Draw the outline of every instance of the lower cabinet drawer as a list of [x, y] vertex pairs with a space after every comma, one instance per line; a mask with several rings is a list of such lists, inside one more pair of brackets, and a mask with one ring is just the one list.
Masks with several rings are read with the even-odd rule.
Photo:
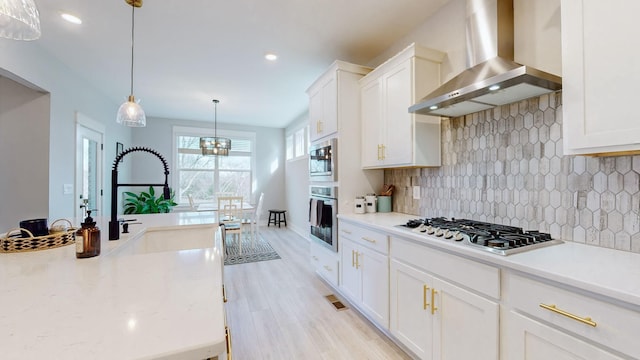
[[588, 295], [562, 288], [527, 277], [509, 272], [504, 272], [504, 302], [506, 306], [529, 315], [587, 339], [635, 358], [640, 358], [640, 342], [637, 337], [640, 332], [640, 312], [635, 311]]
[[312, 240], [310, 244], [310, 253], [312, 266], [314, 267], [316, 272], [328, 282], [334, 286], [338, 287], [339, 271], [339, 259], [338, 254], [317, 244]]
[[339, 236], [348, 238], [357, 243], [384, 254], [388, 254], [389, 244], [388, 235], [382, 232], [367, 228], [358, 226], [344, 221], [340, 221], [338, 229], [339, 229]]

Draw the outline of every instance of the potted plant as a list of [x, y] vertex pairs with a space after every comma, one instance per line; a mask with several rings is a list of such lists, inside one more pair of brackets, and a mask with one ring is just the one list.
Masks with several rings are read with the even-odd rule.
[[126, 214], [140, 214], [163, 213], [169, 213], [177, 203], [173, 201], [175, 193], [172, 189], [170, 193], [171, 194], [170, 199], [164, 199], [162, 192], [156, 198], [154, 188], [150, 185], [148, 192], [141, 192], [138, 194], [131, 192], [125, 192], [125, 196], [129, 196], [125, 199], [124, 212]]

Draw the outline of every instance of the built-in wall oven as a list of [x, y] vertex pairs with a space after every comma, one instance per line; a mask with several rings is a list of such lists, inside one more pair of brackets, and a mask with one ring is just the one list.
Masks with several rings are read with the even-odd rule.
[[312, 185], [310, 188], [309, 213], [310, 231], [310, 236], [312, 240], [317, 242], [336, 252], [338, 251], [337, 224], [337, 188], [330, 186]]
[[312, 144], [309, 151], [309, 170], [310, 182], [318, 181], [333, 182], [337, 181], [337, 168], [336, 164], [337, 152], [337, 138], [332, 139]]

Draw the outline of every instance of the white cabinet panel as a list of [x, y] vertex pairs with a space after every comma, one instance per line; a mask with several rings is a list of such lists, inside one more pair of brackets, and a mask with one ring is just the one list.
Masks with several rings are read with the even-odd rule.
[[640, 2], [619, 0], [605, 1], [562, 0], [561, 4], [563, 75], [563, 110], [564, 150], [565, 154], [595, 154], [640, 151], [640, 123], [635, 106], [637, 101], [637, 84], [640, 80], [640, 48], [629, 45], [638, 42], [635, 33], [629, 30], [637, 27], [637, 15], [640, 11]]
[[387, 168], [411, 166], [441, 166], [440, 145], [440, 118], [409, 113], [408, 108], [439, 85], [439, 65], [445, 54], [413, 44], [380, 66], [360, 80], [362, 108], [362, 168]]

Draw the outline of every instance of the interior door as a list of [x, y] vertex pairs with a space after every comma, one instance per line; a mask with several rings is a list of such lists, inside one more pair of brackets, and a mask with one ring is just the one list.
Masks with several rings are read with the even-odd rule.
[[93, 129], [80, 123], [76, 123], [76, 172], [75, 211], [76, 217], [83, 216], [83, 211], [80, 205], [85, 205], [87, 209], [100, 214], [104, 214], [102, 200], [103, 180], [103, 133], [99, 130]]

